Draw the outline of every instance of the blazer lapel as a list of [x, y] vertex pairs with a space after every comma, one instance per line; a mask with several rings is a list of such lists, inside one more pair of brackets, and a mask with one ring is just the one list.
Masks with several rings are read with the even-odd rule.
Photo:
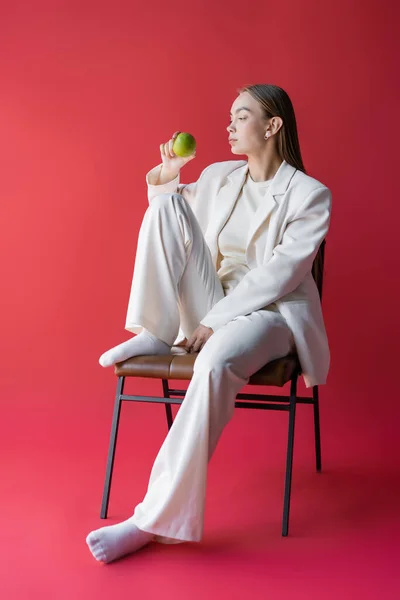
[[248, 167], [247, 163], [237, 169], [227, 177], [226, 184], [222, 186], [216, 197], [214, 218], [210, 223], [205, 234], [205, 238], [211, 252], [214, 264], [216, 265], [218, 257], [218, 236], [228, 220], [231, 214], [242, 188], [246, 178]]
[[274, 210], [277, 204], [275, 197], [269, 189], [268, 189], [260, 205], [251, 220], [247, 238], [247, 248], [259, 229], [263, 224], [269, 218], [271, 214]]
[[252, 219], [249, 229], [247, 240], [247, 247], [249, 245], [259, 229], [270, 217], [279, 204], [282, 195], [286, 193], [287, 189], [296, 169], [285, 161], [283, 161], [275, 175], [258, 209]]

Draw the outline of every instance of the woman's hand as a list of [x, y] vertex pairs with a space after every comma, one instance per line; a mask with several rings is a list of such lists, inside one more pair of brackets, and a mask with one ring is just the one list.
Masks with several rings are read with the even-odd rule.
[[177, 175], [182, 167], [190, 161], [194, 159], [196, 155], [196, 151], [188, 157], [180, 157], [175, 154], [172, 149], [174, 142], [176, 138], [180, 132], [178, 131], [173, 134], [171, 139], [167, 142], [160, 144], [160, 150], [162, 162], [162, 171], [166, 174], [170, 175], [173, 174]]
[[186, 345], [186, 350], [190, 353], [198, 352], [202, 349], [206, 342], [214, 333], [213, 329], [202, 325], [199, 325], [190, 338]]

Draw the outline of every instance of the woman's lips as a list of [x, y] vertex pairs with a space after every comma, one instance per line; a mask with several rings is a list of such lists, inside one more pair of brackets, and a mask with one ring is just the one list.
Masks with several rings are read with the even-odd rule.
[[228, 143], [233, 143], [237, 141], [238, 140], [232, 139], [227, 140], [230, 142]]

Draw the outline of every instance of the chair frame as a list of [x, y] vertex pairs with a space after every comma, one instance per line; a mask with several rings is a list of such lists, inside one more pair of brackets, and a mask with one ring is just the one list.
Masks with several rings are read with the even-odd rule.
[[[322, 471], [319, 402], [319, 388], [316, 384], [312, 389], [312, 396], [297, 397], [297, 384], [301, 371], [299, 366], [290, 380], [290, 394], [286, 396], [263, 394], [240, 393], [236, 395], [235, 408], [265, 410], [277, 410], [289, 412], [288, 427], [288, 434], [282, 526], [282, 536], [287, 537], [289, 529], [289, 523], [291, 492], [296, 409], [298, 404], [309, 404], [313, 406], [316, 467], [317, 473]], [[124, 394], [125, 376], [119, 376], [118, 380], [114, 408], [105, 479], [100, 516], [101, 520], [107, 518], [117, 439], [121, 413], [122, 401], [160, 403], [165, 405], [168, 430], [172, 427], [173, 421], [171, 405], [181, 405], [186, 394], [186, 390], [171, 388], [167, 379], [162, 379], [163, 396], [140, 396]], [[317, 285], [321, 300], [322, 300], [323, 277], [325, 253], [325, 239], [321, 245], [313, 264], [312, 272]]]

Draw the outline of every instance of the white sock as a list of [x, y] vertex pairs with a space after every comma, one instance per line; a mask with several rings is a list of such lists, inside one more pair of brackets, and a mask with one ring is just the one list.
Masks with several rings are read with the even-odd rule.
[[117, 559], [127, 554], [135, 552], [153, 540], [155, 536], [151, 533], [145, 532], [139, 529], [132, 523], [131, 518], [118, 524], [101, 528], [92, 532], [87, 536], [86, 541], [92, 554], [96, 560], [108, 563]]
[[142, 332], [131, 339], [107, 351], [100, 357], [99, 362], [101, 366], [106, 367], [110, 366], [134, 356], [149, 355], [161, 355], [170, 353], [170, 346], [146, 330], [143, 330]]

